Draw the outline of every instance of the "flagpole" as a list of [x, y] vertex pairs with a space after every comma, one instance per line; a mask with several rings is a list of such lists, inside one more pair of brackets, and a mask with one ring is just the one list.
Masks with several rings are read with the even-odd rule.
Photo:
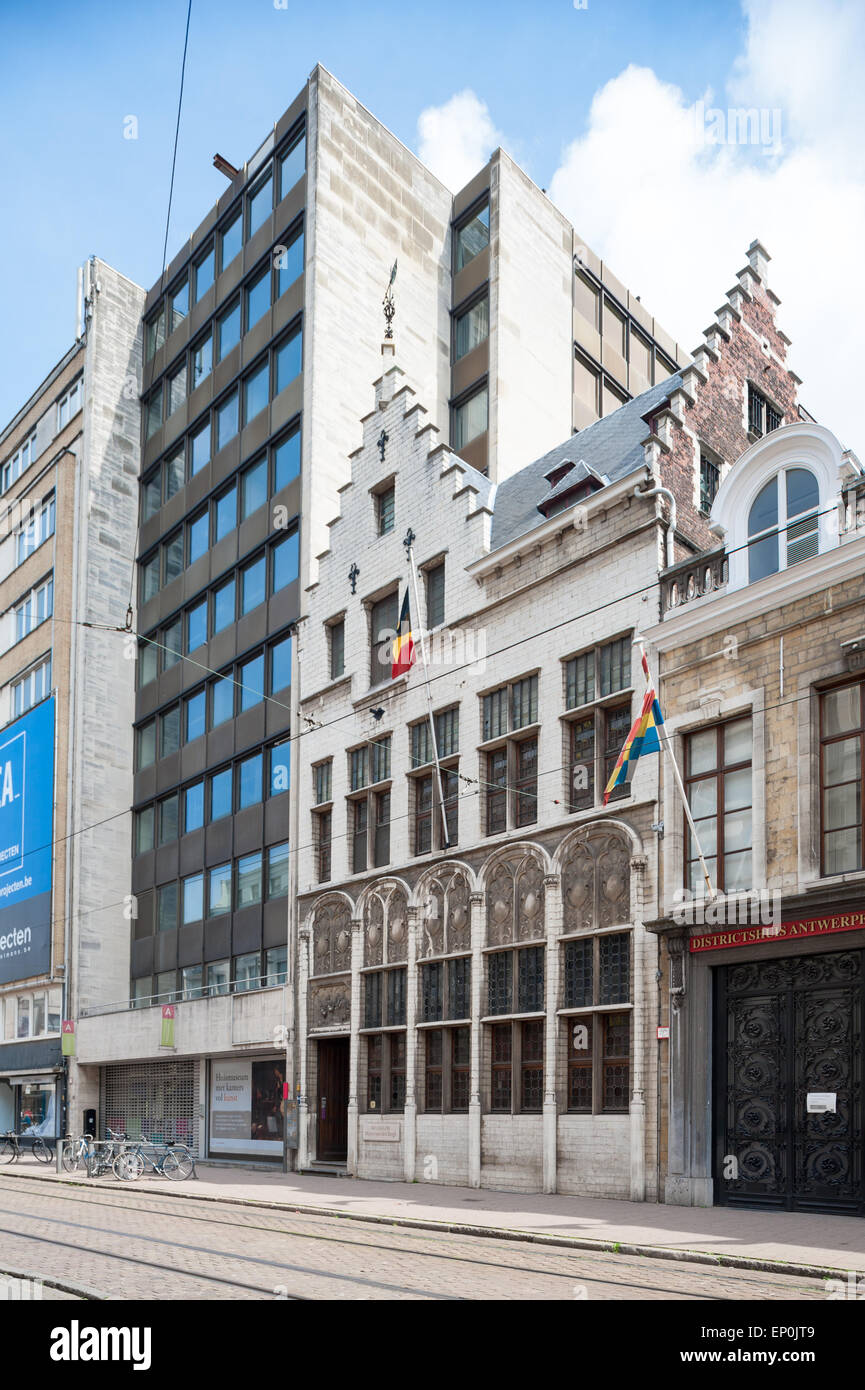
[[[666, 726], [663, 727], [663, 736], [660, 740], [669, 761], [673, 776], [681, 797], [686, 817], [696, 846], [708, 893], [709, 899], [714, 899], [716, 892], [711, 880], [678, 765], [666, 734]], [[653, 681], [646, 654], [644, 640], [638, 637], [636, 641], [640, 648], [649, 684], [656, 692], [656, 696], [660, 701], [660, 691]]]
[[412, 546], [409, 542], [406, 547], [409, 561], [415, 600], [415, 610], [418, 621], [418, 638], [424, 669], [427, 698], [429, 723], [431, 734], [444, 842], [444, 848], [449, 850], [450, 847], [437, 742], [429, 673], [424, 636], [424, 627], [420, 620], [421, 611], [420, 606], [417, 575]]

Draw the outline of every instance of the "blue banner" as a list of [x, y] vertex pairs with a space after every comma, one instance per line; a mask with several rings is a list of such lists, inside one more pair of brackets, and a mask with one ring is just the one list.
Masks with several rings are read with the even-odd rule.
[[53, 839], [55, 702], [52, 696], [0, 732], [0, 984], [46, 973], [50, 969]]

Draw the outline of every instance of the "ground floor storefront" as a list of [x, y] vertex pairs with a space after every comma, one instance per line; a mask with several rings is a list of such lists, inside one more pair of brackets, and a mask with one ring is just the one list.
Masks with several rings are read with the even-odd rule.
[[98, 1129], [101, 1135], [107, 1129], [125, 1132], [132, 1138], [146, 1137], [160, 1142], [171, 1141], [187, 1144], [196, 1157], [281, 1163], [283, 1157], [286, 1113], [292, 1109], [286, 1090], [285, 1055], [241, 1055], [217, 1057], [169, 1058], [120, 1063], [100, 1068]]
[[665, 1199], [670, 1204], [756, 1208], [781, 1211], [865, 1215], [865, 1097], [863, 1093], [863, 1041], [865, 1037], [865, 913], [855, 909], [801, 913], [800, 903], [786, 907], [777, 927], [738, 923], [726, 928], [677, 928], [663, 933], [670, 976], [670, 1081]]
[[25, 1139], [38, 1137], [53, 1138], [65, 1132], [65, 1077], [59, 1037], [55, 1039], [32, 1040], [0, 1046], [0, 1132], [13, 1131]]

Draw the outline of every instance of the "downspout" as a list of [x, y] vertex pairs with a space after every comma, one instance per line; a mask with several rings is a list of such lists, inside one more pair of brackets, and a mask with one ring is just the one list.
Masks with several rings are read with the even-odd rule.
[[674, 539], [677, 521], [677, 502], [672, 490], [657, 484], [652, 488], [645, 490], [638, 485], [634, 488], [634, 496], [647, 499], [662, 496], [667, 499], [669, 510], [669, 521], [665, 535], [665, 567], [670, 568], [674, 562]]

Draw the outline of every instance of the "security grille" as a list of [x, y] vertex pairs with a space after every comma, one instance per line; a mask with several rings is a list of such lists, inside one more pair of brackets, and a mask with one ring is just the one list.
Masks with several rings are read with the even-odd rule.
[[174, 1140], [188, 1144], [194, 1154], [199, 1155], [199, 1064], [196, 1060], [151, 1062], [107, 1067], [103, 1069], [101, 1110], [104, 1127], [126, 1132], [133, 1139], [142, 1135], [159, 1140]]

